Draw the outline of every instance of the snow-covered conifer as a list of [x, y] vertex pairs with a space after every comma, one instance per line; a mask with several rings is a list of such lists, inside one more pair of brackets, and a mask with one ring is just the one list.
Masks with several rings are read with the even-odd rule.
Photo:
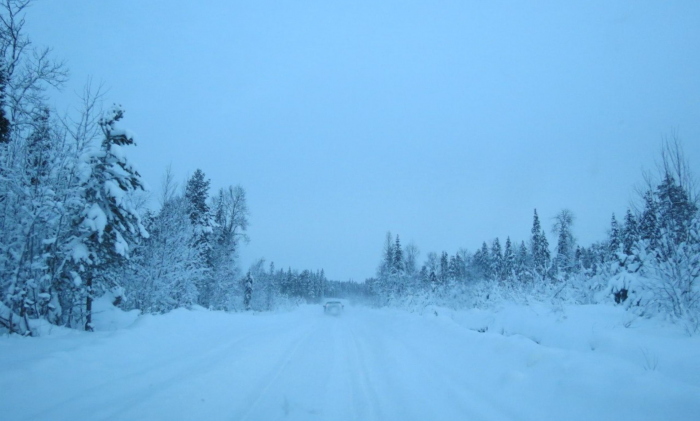
[[648, 243], [648, 247], [652, 250], [656, 249], [660, 235], [658, 219], [658, 205], [653, 193], [651, 190], [647, 190], [644, 194], [644, 206], [638, 228], [640, 238]]
[[393, 268], [396, 273], [402, 273], [404, 270], [404, 264], [403, 251], [400, 242], [399, 235], [396, 236], [395, 244], [393, 249], [394, 253], [393, 262]]
[[614, 214], [613, 214], [611, 219], [611, 223], [609, 232], [608, 245], [608, 253], [607, 260], [617, 260], [617, 254], [620, 250], [622, 245], [622, 238], [620, 229], [618, 223]]
[[511, 241], [508, 235], [505, 245], [503, 257], [502, 278], [505, 280], [510, 279], [514, 276], [515, 272], [516, 258], [512, 245]]
[[548, 275], [550, 260], [550, 256], [549, 245], [543, 229], [542, 229], [536, 209], [534, 211], [533, 223], [531, 231], [530, 252], [532, 260], [533, 269], [540, 279], [544, 279]]
[[244, 307], [246, 311], [251, 310], [251, 303], [253, 291], [253, 278], [249, 270], [243, 282], [244, 286]]
[[626, 213], [621, 235], [622, 239], [622, 244], [623, 252], [627, 255], [632, 255], [634, 246], [639, 239], [639, 232], [637, 223], [636, 219], [629, 208]]
[[557, 236], [557, 254], [555, 258], [557, 271], [567, 277], [574, 269], [574, 263], [575, 241], [571, 229], [574, 219], [573, 213], [567, 209], [563, 209], [555, 218], [555, 223], [553, 227], [553, 231]]
[[502, 251], [499, 239], [495, 238], [492, 244], [490, 256], [490, 279], [498, 281], [502, 281], [503, 269], [503, 258]]
[[128, 195], [132, 191], [143, 188], [141, 177], [125, 156], [122, 147], [134, 145], [133, 136], [115, 126], [125, 113], [119, 106], [114, 106], [100, 121], [103, 137], [100, 148], [88, 157], [83, 182], [82, 209], [74, 222], [75, 232], [72, 244], [75, 269], [74, 276], [79, 276], [84, 281], [85, 307], [85, 330], [92, 330], [92, 302], [96, 294], [108, 287], [109, 280], [103, 276], [106, 267], [128, 257], [131, 245], [135, 238], [148, 235], [141, 223], [140, 217], [130, 202]]

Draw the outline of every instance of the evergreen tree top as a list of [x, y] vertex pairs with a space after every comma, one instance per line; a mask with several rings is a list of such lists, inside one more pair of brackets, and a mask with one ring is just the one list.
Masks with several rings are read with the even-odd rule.
[[204, 172], [200, 169], [197, 169], [187, 182], [186, 186], [185, 197], [187, 199], [190, 209], [190, 218], [193, 225], [198, 226], [209, 226], [209, 207], [206, 202], [208, 198], [209, 192], [210, 180], [206, 180]]

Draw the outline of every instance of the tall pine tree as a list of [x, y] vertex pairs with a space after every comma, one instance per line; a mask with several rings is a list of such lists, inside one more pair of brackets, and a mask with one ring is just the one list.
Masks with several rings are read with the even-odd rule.
[[92, 331], [92, 303], [95, 295], [110, 286], [103, 275], [108, 267], [127, 257], [132, 244], [138, 236], [148, 237], [147, 233], [141, 222], [138, 214], [131, 204], [128, 194], [135, 190], [144, 188], [139, 174], [131, 165], [121, 151], [121, 147], [134, 145], [134, 139], [126, 132], [115, 127], [116, 123], [123, 117], [124, 111], [118, 106], [114, 106], [99, 123], [104, 136], [99, 150], [90, 157], [88, 163], [89, 175], [83, 182], [83, 208], [75, 222], [75, 236], [73, 242], [73, 258], [75, 262], [75, 274], [84, 280], [85, 308], [85, 330]]
[[540, 279], [544, 279], [548, 274], [549, 270], [550, 256], [549, 245], [544, 231], [541, 227], [536, 209], [534, 210], [533, 225], [531, 231], [531, 235], [530, 252], [532, 260], [533, 269]]
[[622, 245], [622, 240], [620, 228], [618, 223], [614, 214], [613, 213], [611, 220], [611, 224], [609, 233], [608, 244], [608, 250], [607, 261], [613, 261], [618, 259], [617, 254], [620, 250]]
[[648, 247], [652, 250], [656, 250], [660, 236], [658, 218], [658, 205], [653, 193], [651, 190], [647, 190], [644, 194], [644, 207], [638, 229], [640, 238], [646, 242]]
[[506, 280], [510, 279], [514, 276], [515, 272], [516, 258], [511, 242], [510, 238], [508, 235], [505, 245], [503, 259], [503, 263], [502, 278]]
[[490, 271], [490, 278], [497, 281], [501, 281], [503, 272], [503, 258], [502, 251], [499, 239], [496, 237], [492, 243], [490, 258], [491, 258], [490, 263], [491, 264]]
[[626, 213], [623, 227], [622, 232], [622, 245], [623, 251], [627, 256], [632, 255], [635, 244], [639, 239], [639, 235], [637, 223], [636, 219], [629, 208]]
[[198, 168], [193, 175], [187, 180], [185, 191], [185, 197], [188, 208], [188, 212], [193, 231], [192, 234], [191, 247], [199, 256], [200, 263], [198, 265], [206, 268], [206, 273], [201, 279], [200, 283], [196, 286], [199, 293], [198, 300], [199, 304], [205, 307], [210, 307], [213, 287], [213, 281], [212, 277], [214, 265], [213, 258], [213, 220], [207, 201], [209, 194], [210, 180], [206, 179], [204, 172]]
[[566, 275], [570, 274], [574, 268], [574, 253], [575, 249], [574, 238], [571, 229], [574, 219], [573, 213], [567, 209], [563, 209], [555, 218], [555, 222], [553, 230], [558, 236], [556, 262], [556, 267], [559, 273]]

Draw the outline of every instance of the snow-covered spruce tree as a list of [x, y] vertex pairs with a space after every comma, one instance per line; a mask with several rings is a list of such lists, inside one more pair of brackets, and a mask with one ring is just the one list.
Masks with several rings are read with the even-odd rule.
[[281, 271], [283, 272], [279, 282], [280, 282], [280, 293], [284, 296], [289, 297], [293, 296], [293, 275], [290, 267], [285, 271]]
[[645, 192], [643, 197], [644, 203], [644, 207], [638, 227], [639, 234], [639, 238], [647, 242], [649, 248], [653, 250], [657, 248], [658, 241], [660, 236], [658, 218], [658, 204], [651, 189], [650, 189]]
[[689, 236], [689, 228], [698, 210], [697, 204], [691, 200], [691, 193], [686, 190], [682, 184], [678, 183], [670, 173], [666, 171], [662, 181], [657, 188], [659, 220], [662, 229], [666, 231], [665, 235], [671, 236], [676, 245], [688, 240]]
[[386, 233], [384, 248], [383, 253], [384, 260], [383, 261], [383, 266], [379, 269], [384, 272], [388, 275], [393, 267], [393, 263], [395, 255], [393, 244], [393, 238], [390, 231]]
[[575, 241], [571, 229], [574, 219], [573, 213], [569, 209], [564, 209], [555, 216], [555, 222], [552, 231], [556, 234], [558, 239], [557, 244], [557, 253], [555, 259], [555, 266], [558, 273], [563, 279], [567, 279], [575, 269], [575, 262], [574, 258], [575, 246]]
[[503, 272], [503, 257], [500, 242], [498, 238], [495, 238], [492, 243], [491, 251], [490, 256], [490, 274], [489, 278], [497, 282], [500, 282], [504, 279], [502, 278]]
[[289, 278], [290, 289], [291, 293], [290, 294], [291, 296], [299, 298], [304, 296], [304, 291], [302, 283], [302, 278], [299, 272], [295, 270], [294, 271], [290, 268], [288, 272]]
[[535, 276], [539, 281], [543, 281], [549, 276], [550, 266], [550, 255], [548, 242], [543, 229], [542, 229], [536, 209], [534, 211], [533, 223], [531, 231], [530, 250], [530, 254], [532, 258], [532, 263]]
[[613, 213], [607, 241], [606, 240], [603, 255], [603, 261], [598, 267], [597, 271], [600, 277], [607, 280], [611, 285], [610, 292], [614, 298], [615, 302], [619, 304], [624, 302], [627, 298], [631, 287], [630, 283], [627, 279], [624, 269], [627, 259], [623, 252], [622, 230], [620, 228], [614, 213]]
[[398, 299], [403, 293], [405, 278], [403, 251], [398, 234], [396, 236], [393, 247], [392, 246], [393, 255], [389, 272], [388, 283], [388, 291], [389, 299]]
[[540, 254], [543, 258], [544, 266], [542, 267], [543, 275], [543, 280], [550, 279], [552, 278], [552, 268], [553, 268], [550, 250], [548, 241], [544, 229], [540, 233], [540, 243], [541, 247]]
[[212, 273], [213, 269], [212, 254], [212, 235], [214, 222], [207, 202], [209, 193], [210, 180], [206, 179], [204, 172], [198, 168], [193, 175], [188, 179], [185, 189], [185, 197], [188, 208], [188, 212], [193, 231], [192, 232], [191, 246], [196, 252], [200, 254], [200, 259], [205, 265], [207, 272], [202, 278], [200, 283], [196, 285], [199, 293], [198, 298], [198, 303], [205, 307], [209, 307], [212, 291]]
[[637, 221], [635, 217], [629, 208], [626, 213], [621, 235], [622, 239], [622, 245], [623, 253], [628, 256], [633, 255], [633, 249], [638, 240], [640, 239]]
[[511, 241], [508, 235], [505, 245], [503, 259], [503, 271], [502, 279], [508, 281], [509, 287], [513, 282], [515, 276], [516, 258]]
[[622, 244], [622, 240], [621, 231], [618, 223], [613, 212], [610, 228], [608, 235], [608, 249], [606, 259], [606, 261], [611, 262], [619, 262], [618, 254], [621, 250]]
[[524, 241], [521, 241], [516, 257], [515, 268], [515, 272], [517, 283], [521, 286], [526, 285], [531, 283], [532, 279], [531, 267], [530, 260], [530, 256], [527, 248]]
[[637, 219], [629, 208], [626, 213], [623, 225], [620, 232], [621, 244], [621, 252], [619, 255], [622, 264], [627, 271], [631, 273], [639, 271], [641, 265], [641, 261], [637, 254], [638, 244], [641, 239], [638, 222]]
[[208, 228], [212, 226], [209, 206], [207, 204], [208, 194], [210, 183], [201, 169], [197, 169], [193, 175], [188, 180], [186, 185], [185, 196], [187, 200], [189, 217], [193, 226], [197, 228], [197, 234], [202, 234], [212, 231]]
[[387, 232], [385, 238], [382, 255], [382, 259], [377, 268], [375, 291], [378, 303], [381, 306], [387, 304], [391, 297], [392, 293], [393, 274], [395, 273], [394, 261], [395, 257], [394, 242], [391, 232]]
[[328, 279], [326, 278], [325, 271], [326, 270], [322, 269], [320, 271], [319, 277], [321, 289], [320, 290], [320, 297], [325, 297], [327, 293]]
[[321, 272], [322, 271], [318, 270], [314, 273], [313, 277], [314, 289], [314, 302], [318, 303], [319, 302], [321, 301], [322, 297], [323, 283], [322, 279]]
[[481, 248], [475, 252], [472, 261], [471, 269], [472, 273], [474, 279], [479, 280], [488, 279], [491, 269], [491, 262], [489, 250], [486, 242], [483, 242]]
[[403, 250], [400, 241], [398, 233], [396, 236], [395, 244], [393, 249], [394, 253], [393, 262], [393, 267], [395, 272], [399, 273], [404, 271], [404, 265]]
[[253, 278], [249, 270], [243, 281], [244, 297], [244, 301], [243, 302], [245, 311], [251, 311], [251, 304], [253, 292]]
[[449, 274], [449, 257], [447, 253], [443, 251], [440, 256], [439, 267], [439, 273], [438, 275], [440, 286], [444, 288], [448, 284]]
[[465, 264], [462, 256], [459, 252], [455, 255], [450, 257], [448, 272], [448, 277], [453, 284], [459, 280], [463, 280], [465, 273]]
[[73, 259], [73, 278], [82, 280], [82, 289], [85, 299], [85, 330], [92, 331], [92, 303], [95, 296], [107, 288], [114, 286], [115, 280], [104, 277], [105, 269], [112, 265], [118, 264], [129, 255], [130, 244], [138, 237], [147, 237], [148, 233], [142, 225], [140, 218], [128, 199], [128, 193], [143, 187], [140, 175], [127, 160], [122, 150], [123, 146], [135, 145], [134, 139], [129, 133], [116, 127], [116, 123], [123, 117], [124, 113], [120, 106], [114, 106], [99, 122], [104, 136], [99, 149], [88, 157], [85, 174], [83, 178], [82, 210], [74, 221], [74, 236], [72, 241]]

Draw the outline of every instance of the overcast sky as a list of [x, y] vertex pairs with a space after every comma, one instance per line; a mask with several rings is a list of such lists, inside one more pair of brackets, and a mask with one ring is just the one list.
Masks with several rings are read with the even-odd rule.
[[66, 59], [72, 80], [57, 103], [64, 107], [90, 76], [107, 84], [109, 102], [120, 102], [126, 110], [125, 126], [136, 132], [139, 144], [129, 155], [156, 193], [165, 168], [170, 162], [180, 179], [200, 167], [211, 180], [213, 189], [239, 183], [248, 191], [251, 242], [242, 252], [244, 267], [259, 256], [275, 262], [278, 267], [324, 268], [329, 278], [362, 280], [374, 274], [387, 229], [420, 246], [422, 259], [430, 251], [455, 253], [460, 246], [473, 250], [496, 237], [527, 240], [531, 226], [533, 208], [537, 208], [548, 231], [554, 214], [566, 207], [576, 214], [575, 235], [582, 245], [604, 238], [613, 211], [621, 217], [642, 179], [642, 170], [653, 168], [663, 137], [677, 133], [696, 172], [700, 170], [700, 2], [696, 1], [321, 1], [37, 0], [28, 15], [27, 31], [37, 45], [53, 46], [55, 56]]

